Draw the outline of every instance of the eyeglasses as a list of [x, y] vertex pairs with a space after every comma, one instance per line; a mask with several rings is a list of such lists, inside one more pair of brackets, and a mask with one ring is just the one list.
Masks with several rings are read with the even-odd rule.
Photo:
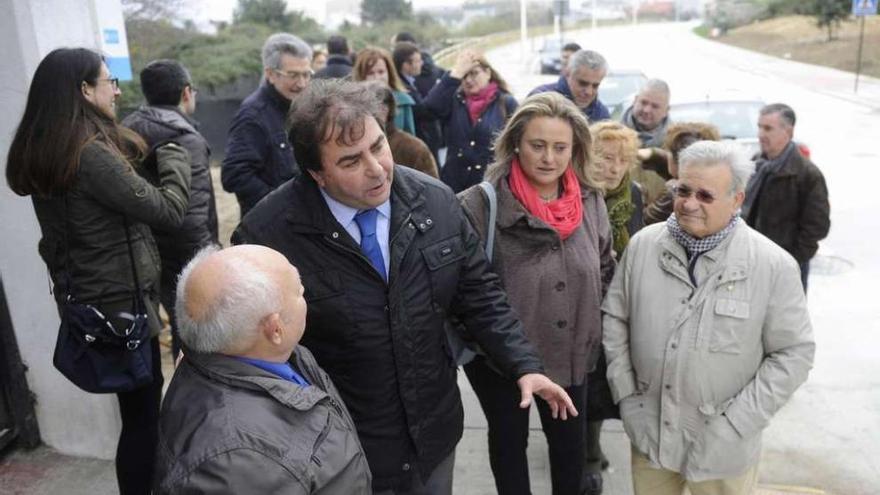
[[104, 81], [109, 82], [114, 89], [118, 89], [119, 83], [119, 79], [117, 78], [98, 78], [96, 81], [96, 85], [101, 82]]
[[679, 198], [686, 199], [694, 195], [697, 201], [704, 204], [710, 204], [714, 202], [716, 198], [714, 194], [703, 189], [699, 189], [695, 190], [688, 186], [680, 183], [673, 188], [673, 193]]
[[312, 70], [304, 71], [300, 72], [294, 71], [287, 72], [276, 69], [272, 69], [275, 73], [282, 77], [294, 80], [300, 80], [309, 81], [312, 77], [314, 73]]
[[190, 88], [192, 94], [194, 95], [198, 93], [199, 91], [194, 85], [190, 84], [186, 85]]

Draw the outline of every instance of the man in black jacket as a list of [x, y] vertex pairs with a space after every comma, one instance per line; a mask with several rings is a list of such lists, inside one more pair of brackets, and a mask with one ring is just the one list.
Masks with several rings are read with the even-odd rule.
[[374, 477], [373, 493], [451, 495], [454, 449], [463, 432], [463, 411], [456, 382], [456, 368], [445, 335], [451, 317], [457, 318], [501, 372], [517, 378], [522, 397], [520, 407], [528, 407], [534, 393], [548, 402], [555, 416], [565, 418], [576, 413], [567, 394], [542, 374], [542, 367], [483, 252], [479, 238], [463, 214], [453, 192], [440, 181], [394, 164], [378, 116], [378, 101], [356, 83], [318, 80], [292, 105], [291, 118], [296, 154], [307, 172], [278, 188], [243, 219], [232, 242], [262, 244], [282, 252], [300, 271], [309, 308], [304, 341], [334, 381], [353, 416]]
[[423, 96], [416, 86], [417, 79], [421, 73], [423, 66], [422, 56], [417, 46], [413, 43], [404, 41], [396, 44], [393, 51], [392, 56], [395, 67], [403, 82], [409, 95], [414, 99], [415, 103], [413, 110], [416, 127], [416, 136], [426, 144], [435, 158], [439, 161], [438, 151], [442, 146], [442, 138], [440, 122], [434, 114], [423, 104]]
[[224, 189], [235, 194], [240, 207], [242, 216], [265, 195], [298, 173], [298, 169], [286, 130], [285, 121], [291, 101], [306, 88], [312, 77], [311, 63], [312, 53], [310, 46], [296, 36], [286, 33], [277, 33], [267, 39], [262, 49], [262, 59], [264, 70], [264, 80], [258, 89], [244, 100], [230, 127], [221, 174]]
[[327, 49], [329, 55], [326, 66], [315, 74], [315, 79], [345, 78], [351, 73], [353, 66], [350, 49], [346, 38], [340, 35], [333, 35], [328, 38], [327, 45]]
[[[191, 117], [195, 110], [197, 92], [186, 69], [176, 61], [163, 59], [151, 62], [140, 72], [140, 84], [147, 103], [124, 119], [123, 124], [141, 135], [152, 149], [170, 141], [175, 142], [187, 150], [190, 158], [192, 179], [189, 206], [182, 225], [174, 230], [153, 230], [161, 261], [161, 282], [160, 299], [168, 314], [171, 323], [173, 356], [177, 357], [180, 349], [174, 312], [174, 296], [179, 272], [200, 248], [218, 241], [218, 224], [215, 199], [210, 168], [210, 149], [207, 142], [197, 129], [197, 124]], [[153, 171], [147, 170], [148, 175]]]
[[818, 242], [826, 237], [830, 229], [830, 207], [825, 179], [820, 169], [808, 158], [802, 156], [793, 138], [796, 116], [794, 110], [786, 104], [776, 103], [761, 108], [758, 124], [761, 152], [756, 158], [756, 171], [749, 181], [742, 209], [742, 216], [749, 225], [772, 240], [792, 255], [800, 265], [802, 284], [806, 292], [810, 260], [818, 250]]

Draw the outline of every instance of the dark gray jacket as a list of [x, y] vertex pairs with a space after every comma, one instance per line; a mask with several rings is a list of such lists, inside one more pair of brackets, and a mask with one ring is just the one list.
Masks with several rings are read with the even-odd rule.
[[453, 451], [463, 432], [463, 410], [457, 385], [457, 369], [446, 343], [445, 329], [451, 317], [457, 317], [505, 375], [516, 378], [530, 372], [544, 372], [539, 358], [524, 336], [523, 329], [490, 267], [476, 235], [451, 190], [440, 182], [414, 170], [395, 165], [391, 189], [390, 266], [387, 284], [372, 266], [359, 247], [334, 218], [310, 174], [302, 174], [270, 194], [245, 217], [233, 236], [233, 242], [265, 245], [283, 253], [301, 274], [309, 309], [303, 342], [312, 350], [337, 385], [354, 418], [375, 479], [374, 490], [406, 488], [414, 469], [424, 477]]
[[[106, 315], [130, 310], [135, 287], [123, 220], [127, 218], [140, 285], [144, 289], [151, 333], [156, 336], [161, 326], [157, 314], [160, 259], [151, 231], [151, 227], [170, 229], [179, 227], [187, 209], [190, 180], [190, 169], [185, 149], [175, 145], [164, 146], [157, 151], [158, 176], [161, 187], [154, 187], [131, 166], [97, 141], [83, 148], [75, 181], [66, 195], [50, 198], [32, 197], [42, 234], [38, 249], [55, 284], [54, 295], [59, 306], [64, 302], [69, 290], [82, 302], [95, 305]], [[68, 286], [69, 278], [74, 283], [73, 289]]]
[[167, 264], [177, 272], [201, 247], [218, 241], [218, 224], [213, 185], [210, 170], [210, 149], [207, 142], [195, 127], [196, 123], [184, 115], [175, 107], [145, 105], [126, 117], [122, 123], [136, 132], [145, 139], [151, 148], [164, 142], [173, 141], [185, 148], [189, 154], [191, 169], [191, 182], [189, 206], [182, 225], [175, 229], [154, 228], [153, 232], [163, 263], [163, 270]]
[[223, 494], [370, 494], [371, 476], [351, 418], [335, 387], [307, 349], [299, 345], [291, 357], [291, 363], [312, 385], [302, 387], [258, 368], [224, 355], [188, 353], [174, 375], [163, 403], [159, 427], [159, 441], [154, 487], [155, 494], [191, 494], [200, 493]]

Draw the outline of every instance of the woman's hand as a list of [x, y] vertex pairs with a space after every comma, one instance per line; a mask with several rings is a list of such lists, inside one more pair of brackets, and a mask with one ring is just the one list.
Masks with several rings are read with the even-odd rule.
[[462, 79], [475, 67], [480, 64], [478, 60], [479, 55], [475, 50], [469, 49], [464, 49], [459, 52], [458, 56], [454, 65], [450, 72], [450, 76], [457, 79]]

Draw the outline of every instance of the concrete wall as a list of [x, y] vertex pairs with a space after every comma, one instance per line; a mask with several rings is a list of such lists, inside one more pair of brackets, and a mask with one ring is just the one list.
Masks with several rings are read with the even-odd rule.
[[92, 0], [4, 0], [5, 9], [0, 19], [0, 44], [3, 48], [2, 67], [0, 71], [0, 161], [3, 165], [4, 179], [0, 181], [0, 272], [5, 283], [9, 308], [22, 360], [28, 369], [27, 376], [28, 385], [36, 397], [36, 412], [43, 442], [63, 453], [112, 459], [120, 426], [116, 397], [87, 394], [69, 383], [53, 366], [51, 361], [59, 323], [56, 307], [52, 298], [47, 270], [37, 252], [40, 230], [29, 198], [22, 198], [11, 192], [5, 180], [6, 159], [9, 146], [24, 109], [31, 77], [41, 59], [54, 48], [65, 46], [97, 47]]

